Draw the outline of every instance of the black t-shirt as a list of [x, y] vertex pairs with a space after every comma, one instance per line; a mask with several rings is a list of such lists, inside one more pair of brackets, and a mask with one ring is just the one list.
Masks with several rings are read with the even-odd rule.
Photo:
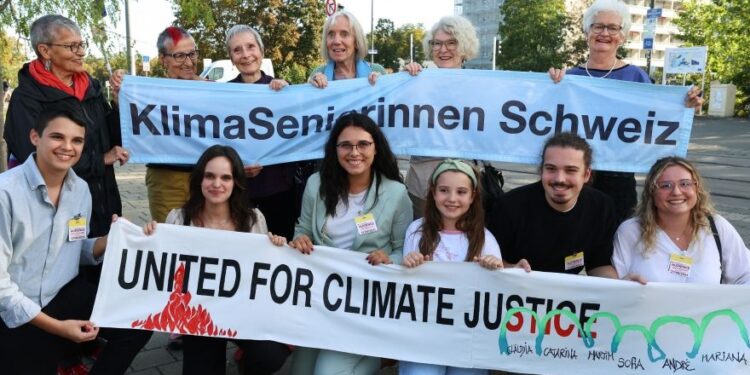
[[542, 183], [538, 182], [511, 190], [497, 201], [487, 221], [488, 228], [498, 241], [504, 259], [515, 264], [524, 257], [530, 263], [532, 270], [539, 271], [565, 273], [579, 273], [584, 267], [580, 266], [565, 271], [565, 258], [583, 252], [585, 269], [589, 271], [600, 266], [611, 265], [611, 258], [613, 250], [613, 238], [616, 227], [614, 203], [608, 196], [585, 185], [581, 192], [574, 208], [567, 212], [559, 212], [547, 204]]

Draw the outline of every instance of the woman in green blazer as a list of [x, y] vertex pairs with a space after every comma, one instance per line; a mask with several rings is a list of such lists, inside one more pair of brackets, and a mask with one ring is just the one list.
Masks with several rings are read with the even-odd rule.
[[[325, 145], [325, 153], [320, 172], [311, 176], [304, 192], [301, 215], [295, 228], [294, 240], [290, 242], [291, 246], [306, 254], [310, 254], [316, 244], [367, 253], [367, 261], [373, 265], [399, 263], [402, 257], [403, 241], [407, 227], [412, 220], [412, 207], [406, 189], [402, 182], [396, 159], [385, 137], [378, 126], [368, 117], [353, 111], [340, 117], [335, 124]], [[293, 374], [375, 374], [380, 366], [380, 359], [335, 351], [299, 348], [293, 365]]]

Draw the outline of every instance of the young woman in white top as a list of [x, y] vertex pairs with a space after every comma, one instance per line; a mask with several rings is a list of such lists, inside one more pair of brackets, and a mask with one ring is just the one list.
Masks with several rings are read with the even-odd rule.
[[[630, 274], [640, 275], [644, 281], [714, 284], [745, 284], [750, 282], [750, 252], [735, 228], [724, 218], [715, 212], [712, 206], [710, 196], [700, 175], [692, 163], [681, 157], [667, 157], [659, 160], [652, 166], [647, 176], [641, 198], [634, 217], [622, 223], [616, 232], [612, 262], [620, 277]], [[713, 219], [715, 230], [711, 229]]]
[[[245, 176], [242, 162], [236, 151], [228, 146], [215, 145], [208, 148], [200, 157], [195, 168], [191, 173], [189, 181], [190, 197], [183, 207], [170, 210], [165, 223], [223, 230], [268, 234], [271, 242], [278, 246], [286, 244], [286, 239], [268, 232], [266, 222], [263, 215], [259, 210], [251, 208], [246, 195]], [[226, 349], [227, 339], [184, 335], [183, 340], [183, 374], [224, 374], [226, 365]], [[236, 345], [249, 354], [242, 357], [244, 369], [254, 374], [272, 374], [282, 367], [290, 351], [287, 345], [270, 341], [248, 340], [235, 340]], [[152, 221], [144, 226], [144, 231], [148, 236], [156, 230], [157, 222]]]

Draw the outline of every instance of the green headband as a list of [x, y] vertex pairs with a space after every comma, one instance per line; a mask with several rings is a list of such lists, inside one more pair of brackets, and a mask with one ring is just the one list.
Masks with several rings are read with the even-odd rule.
[[446, 159], [438, 165], [432, 174], [431, 179], [432, 183], [435, 184], [437, 179], [442, 172], [451, 171], [458, 171], [463, 173], [467, 175], [472, 181], [475, 189], [477, 186], [477, 178], [472, 167], [460, 160], [452, 159]]

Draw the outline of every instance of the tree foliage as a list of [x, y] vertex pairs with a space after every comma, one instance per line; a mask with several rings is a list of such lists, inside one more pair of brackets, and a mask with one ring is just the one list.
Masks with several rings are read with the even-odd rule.
[[[379, 19], [374, 30], [375, 38], [375, 46], [378, 52], [375, 56], [375, 61], [388, 69], [396, 71], [400, 68], [399, 58], [409, 63], [410, 55], [410, 36], [413, 35], [414, 57], [414, 61], [423, 61], [425, 57], [421, 46], [421, 42], [425, 32], [422, 24], [406, 24], [398, 28], [394, 28], [394, 23], [389, 19]], [[370, 33], [366, 36], [370, 41]]]
[[710, 79], [715, 79], [725, 83], [733, 83], [740, 89], [737, 112], [748, 110], [742, 107], [750, 104], [750, 48], [750, 0], [715, 0], [711, 2], [701, 2], [690, 0], [683, 3], [683, 10], [675, 21], [682, 33], [682, 39], [686, 42], [686, 46], [708, 46], [708, 54], [707, 69]]
[[17, 73], [21, 66], [26, 61], [26, 57], [22, 50], [23, 44], [18, 38], [9, 36], [0, 28], [0, 80], [6, 80], [10, 83], [11, 87], [16, 87], [18, 83], [17, 80]]
[[297, 81], [301, 70], [306, 72], [321, 62], [319, 50], [322, 28], [325, 19], [322, 3], [316, 0], [175, 0], [175, 14], [179, 24], [191, 32], [195, 38], [202, 57], [214, 59], [228, 59], [228, 54], [225, 44], [225, 33], [235, 24], [246, 24], [256, 28], [262, 37], [265, 49], [265, 57], [272, 59], [277, 75], [293, 82]]
[[527, 71], [546, 71], [551, 67], [560, 67], [570, 63], [572, 59], [580, 59], [582, 46], [580, 42], [576, 43], [566, 43], [568, 37], [576, 34], [575, 30], [580, 28], [580, 22], [574, 17], [569, 17], [566, 11], [564, 0], [506, 0], [501, 7], [503, 18], [499, 26], [499, 32], [501, 40], [501, 52], [496, 60], [500, 69]]

